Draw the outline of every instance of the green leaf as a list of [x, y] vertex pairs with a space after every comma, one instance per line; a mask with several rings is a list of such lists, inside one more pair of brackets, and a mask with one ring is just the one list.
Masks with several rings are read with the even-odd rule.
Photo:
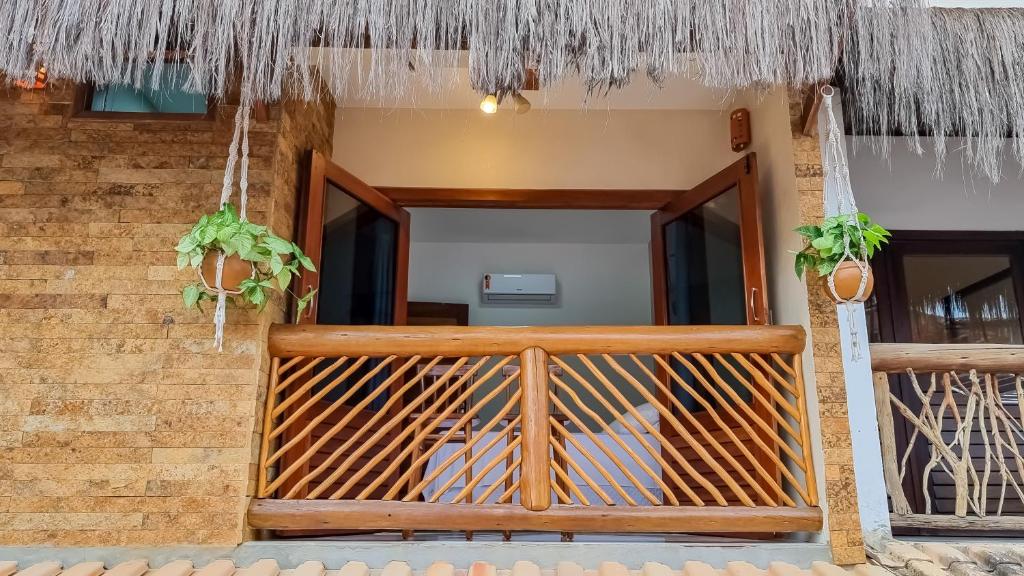
[[179, 252], [183, 253], [187, 253], [193, 250], [198, 246], [198, 242], [196, 238], [191, 233], [182, 237], [179, 242], [175, 249]]
[[191, 284], [184, 287], [182, 294], [185, 308], [190, 309], [197, 306], [199, 300], [203, 292], [202, 288], [197, 284]]
[[181, 270], [188, 266], [190, 262], [190, 258], [188, 252], [180, 252], [177, 256], [177, 266], [178, 270]]
[[818, 238], [822, 235], [822, 231], [820, 227], [812, 225], [805, 225], [797, 228], [794, 230], [800, 235], [810, 239]]
[[284, 267], [284, 263], [279, 254], [276, 253], [271, 256], [269, 264], [273, 275], [279, 275]]
[[264, 308], [267, 302], [267, 298], [266, 294], [262, 288], [258, 287], [246, 293], [250, 302], [255, 305], [261, 310]]
[[299, 255], [297, 258], [299, 263], [308, 271], [315, 272], [315, 268], [311, 259], [307, 256], [303, 255]]
[[222, 228], [216, 232], [216, 239], [221, 242], [226, 242], [240, 232], [241, 225], [237, 223], [230, 224]]
[[318, 290], [312, 289], [307, 294], [297, 300], [297, 315], [301, 315], [301, 314], [308, 306], [312, 300], [317, 291]]
[[802, 252], [800, 252], [795, 254], [795, 269], [796, 275], [798, 279], [802, 279], [803, 273], [806, 267], [806, 263], [808, 255]]
[[209, 244], [215, 240], [217, 235], [217, 227], [213, 226], [207, 226], [202, 232], [200, 239], [201, 244], [205, 245]]
[[263, 240], [263, 244], [276, 254], [288, 254], [292, 252], [291, 243], [275, 236], [271, 235], [267, 235]]
[[251, 255], [255, 242], [252, 236], [245, 234], [236, 235], [233, 240], [237, 253], [245, 260], [252, 260]]
[[197, 249], [193, 251], [190, 255], [190, 265], [194, 268], [198, 267], [202, 263], [205, 254], [201, 251]]
[[278, 273], [276, 277], [279, 286], [282, 291], [287, 290], [289, 285], [291, 281], [292, 274], [290, 270], [285, 269]]
[[836, 265], [835, 263], [827, 261], [820, 261], [816, 266], [819, 277], [826, 276], [832, 272]]
[[834, 242], [831, 236], [825, 236], [823, 237], [816, 238], [811, 241], [811, 246], [819, 251], [825, 249], [831, 248]]

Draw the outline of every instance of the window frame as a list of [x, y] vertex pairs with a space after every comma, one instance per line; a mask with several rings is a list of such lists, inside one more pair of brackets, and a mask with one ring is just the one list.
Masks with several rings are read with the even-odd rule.
[[[163, 121], [167, 120], [178, 121], [213, 121], [216, 117], [216, 99], [211, 96], [207, 96], [207, 109], [205, 113], [134, 112], [110, 111], [94, 111], [90, 109], [96, 88], [95, 83], [83, 83], [76, 85], [70, 117], [76, 118], [103, 120], [123, 120], [139, 121], [156, 120]], [[181, 57], [177, 52], [169, 51], [165, 56], [164, 61], [168, 63], [180, 61]]]

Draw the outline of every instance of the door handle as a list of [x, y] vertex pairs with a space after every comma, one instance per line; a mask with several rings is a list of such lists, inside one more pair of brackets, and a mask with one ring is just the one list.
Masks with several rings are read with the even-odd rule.
[[757, 287], [752, 287], [750, 294], [750, 306], [754, 322], [760, 322], [761, 320], [758, 313], [756, 303], [756, 295], [758, 291]]

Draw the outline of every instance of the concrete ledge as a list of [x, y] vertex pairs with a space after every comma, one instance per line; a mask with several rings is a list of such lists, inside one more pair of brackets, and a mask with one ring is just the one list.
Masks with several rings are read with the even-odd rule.
[[373, 568], [382, 568], [391, 561], [405, 561], [415, 570], [422, 570], [435, 561], [449, 562], [462, 569], [477, 561], [491, 562], [501, 569], [510, 569], [516, 561], [531, 561], [544, 568], [554, 568], [559, 561], [575, 562], [589, 569], [595, 569], [603, 562], [619, 562], [632, 569], [639, 569], [646, 562], [660, 562], [678, 571], [687, 560], [705, 562], [717, 568], [724, 568], [727, 562], [741, 560], [766, 569], [770, 562], [787, 562], [806, 569], [815, 561], [831, 561], [828, 544], [810, 543], [699, 543], [607, 542], [441, 542], [268, 541], [246, 543], [236, 547], [199, 547], [191, 546], [94, 548], [78, 547], [0, 547], [0, 560], [15, 560], [22, 564], [57, 560], [66, 566], [85, 561], [103, 561], [108, 567], [126, 560], [148, 558], [152, 567], [174, 560], [190, 558], [198, 567], [217, 559], [229, 558], [239, 565], [247, 565], [261, 559], [275, 559], [284, 568], [293, 568], [308, 560], [321, 560], [328, 569], [338, 569], [348, 561], [361, 561]]

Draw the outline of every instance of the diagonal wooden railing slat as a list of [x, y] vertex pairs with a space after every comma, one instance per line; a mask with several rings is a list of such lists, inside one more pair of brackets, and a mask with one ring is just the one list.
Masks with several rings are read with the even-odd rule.
[[821, 528], [800, 359], [805, 337], [800, 327], [760, 326], [471, 327], [273, 326], [268, 341], [271, 363], [255, 498], [250, 504], [249, 525], [269, 529], [524, 530], [619, 532], [760, 532], [814, 531]]

